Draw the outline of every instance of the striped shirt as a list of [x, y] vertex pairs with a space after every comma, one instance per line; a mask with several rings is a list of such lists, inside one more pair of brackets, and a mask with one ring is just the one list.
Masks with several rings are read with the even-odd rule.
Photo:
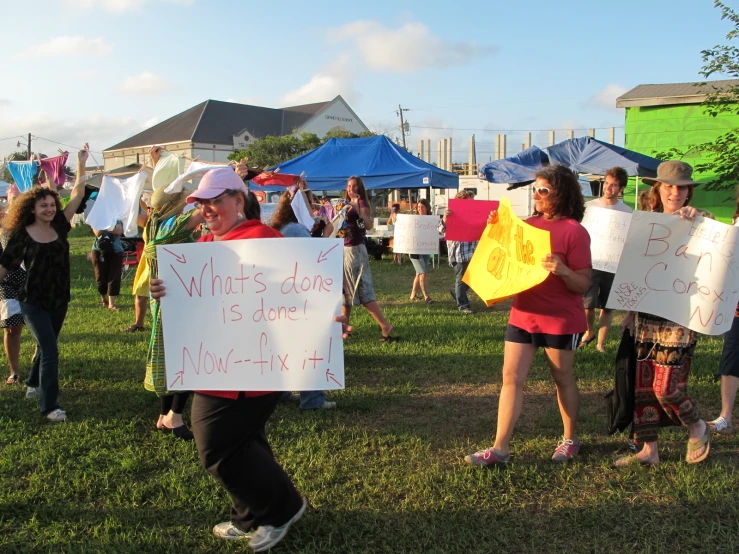
[[479, 241], [469, 242], [463, 242], [447, 240], [448, 258], [450, 265], [457, 263], [464, 263], [470, 261], [478, 244]]

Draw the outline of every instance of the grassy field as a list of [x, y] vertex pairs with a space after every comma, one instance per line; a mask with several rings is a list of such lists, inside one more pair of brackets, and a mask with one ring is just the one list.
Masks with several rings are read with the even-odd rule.
[[[683, 462], [688, 433], [674, 428], [662, 433], [662, 464], [654, 468], [613, 469], [613, 457], [628, 450], [626, 438], [606, 435], [602, 395], [610, 389], [618, 333], [613, 330], [605, 356], [591, 347], [576, 356], [576, 370], [582, 397], [580, 432], [584, 445], [576, 462], [564, 466], [549, 461], [562, 429], [553, 386], [542, 356], [537, 357], [526, 387], [524, 411], [512, 443], [513, 461], [507, 468], [486, 469], [465, 465], [463, 455], [490, 445], [495, 426], [508, 304], [488, 310], [474, 297], [472, 316], [457, 313], [448, 291], [454, 279], [449, 266], [430, 271], [434, 305], [407, 301], [414, 273], [409, 262], [397, 267], [387, 260], [371, 263], [380, 302], [403, 341], [381, 345], [379, 330], [362, 308], [353, 313], [354, 336], [346, 342], [347, 389], [328, 396], [339, 403], [337, 411], [299, 413], [294, 405], [280, 405], [268, 428], [276, 454], [310, 505], [309, 511], [275, 550], [282, 552], [735, 552], [739, 550], [739, 438], [733, 435], [715, 438], [708, 461], [693, 467]], [[122, 295], [119, 314], [99, 308], [91, 267], [84, 256], [93, 239], [77, 231], [72, 241], [72, 303], [61, 337], [61, 405], [70, 414], [66, 424], [45, 423], [34, 401], [24, 400], [24, 388], [0, 385], [0, 552], [132, 552], [244, 552], [246, 543], [224, 543], [211, 534], [212, 525], [228, 518], [229, 497], [199, 465], [195, 446], [154, 430], [159, 400], [142, 387], [147, 336], [122, 332], [133, 320], [132, 297]], [[723, 341], [706, 337], [699, 342], [690, 389], [705, 417], [714, 418], [720, 407], [719, 388], [713, 379]], [[27, 375], [33, 344], [24, 330], [21, 373]]]

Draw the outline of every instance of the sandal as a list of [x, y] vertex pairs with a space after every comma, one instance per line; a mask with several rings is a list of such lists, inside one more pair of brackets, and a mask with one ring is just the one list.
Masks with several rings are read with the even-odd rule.
[[384, 336], [384, 335], [378, 340], [382, 343], [390, 343], [398, 341], [399, 339], [398, 337], [388, 336]]
[[166, 434], [172, 434], [178, 438], [182, 440], [189, 441], [193, 440], [194, 436], [191, 430], [185, 425], [183, 425], [173, 428], [165, 427], [167, 426], [158, 427], [158, 430], [162, 431]]
[[125, 329], [124, 332], [131, 333], [133, 333], [146, 330], [144, 328], [144, 327], [136, 325], [137, 324], [132, 324], [132, 325]]
[[625, 467], [635, 465], [639, 465], [647, 467], [658, 465], [661, 462], [656, 462], [646, 461], [639, 458], [635, 455], [628, 455], [617, 458], [614, 462], [614, 467]]
[[584, 341], [581, 340], [580, 344], [578, 345], [578, 349], [582, 349], [586, 347], [597, 338], [597, 335], [595, 335]]
[[423, 300], [428, 304], [432, 304], [435, 302], [429, 297], [428, 297]]
[[[702, 462], [707, 458], [710, 451], [711, 433], [711, 428], [707, 422], [704, 435], [696, 442], [688, 442], [686, 457], [686, 462], [690, 464], [694, 464]], [[689, 455], [705, 447], [703, 454], [694, 459], [690, 460]]]
[[733, 428], [723, 417], [719, 417], [712, 421], [708, 422], [708, 424], [714, 432], [721, 434], [728, 434], [733, 433]]
[[6, 380], [6, 384], [9, 385], [18, 384], [20, 381], [20, 376], [17, 374], [13, 375], [10, 375]]
[[110, 307], [110, 306], [107, 308], [109, 311], [116, 312], [120, 311], [118, 307], [114, 306]]

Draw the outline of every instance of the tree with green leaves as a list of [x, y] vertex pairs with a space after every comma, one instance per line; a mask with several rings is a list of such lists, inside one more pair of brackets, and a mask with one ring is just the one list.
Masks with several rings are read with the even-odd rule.
[[253, 141], [246, 149], [237, 151], [229, 155], [227, 159], [239, 161], [244, 158], [249, 166], [262, 168], [271, 167], [306, 153], [320, 146], [331, 138], [358, 138], [372, 136], [375, 134], [367, 131], [357, 135], [340, 127], [331, 130], [321, 139], [313, 133], [302, 133], [298, 136], [294, 135], [278, 136], [269, 136]]
[[[690, 150], [701, 155], [704, 160], [694, 165], [697, 173], [712, 173], [715, 179], [705, 185], [704, 190], [732, 190], [739, 181], [739, 127], [730, 130], [712, 141], [693, 146]], [[728, 44], [701, 51], [703, 66], [699, 73], [706, 79], [717, 76], [733, 79], [739, 79], [739, 47]], [[739, 84], [724, 83], [720, 86], [710, 82], [694, 83], [699, 89], [707, 95], [702, 105], [706, 114], [712, 117], [716, 117], [722, 114], [732, 114], [739, 115]], [[733, 25], [732, 30], [725, 37], [730, 42], [739, 37], [739, 14], [719, 0], [714, 0], [715, 7], [720, 9], [722, 14], [721, 19], [730, 21]], [[684, 157], [689, 152], [674, 148], [663, 152], [655, 152], [655, 156], [661, 159], [678, 159]]]

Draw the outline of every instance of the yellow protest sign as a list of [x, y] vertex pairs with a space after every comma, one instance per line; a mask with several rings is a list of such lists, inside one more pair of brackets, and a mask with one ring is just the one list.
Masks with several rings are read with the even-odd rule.
[[550, 272], [542, 267], [542, 258], [551, 252], [550, 233], [527, 224], [513, 213], [509, 199], [503, 196], [498, 209], [498, 221], [492, 225], [487, 225], [483, 233], [463, 279], [488, 306], [531, 288], [544, 281]]

